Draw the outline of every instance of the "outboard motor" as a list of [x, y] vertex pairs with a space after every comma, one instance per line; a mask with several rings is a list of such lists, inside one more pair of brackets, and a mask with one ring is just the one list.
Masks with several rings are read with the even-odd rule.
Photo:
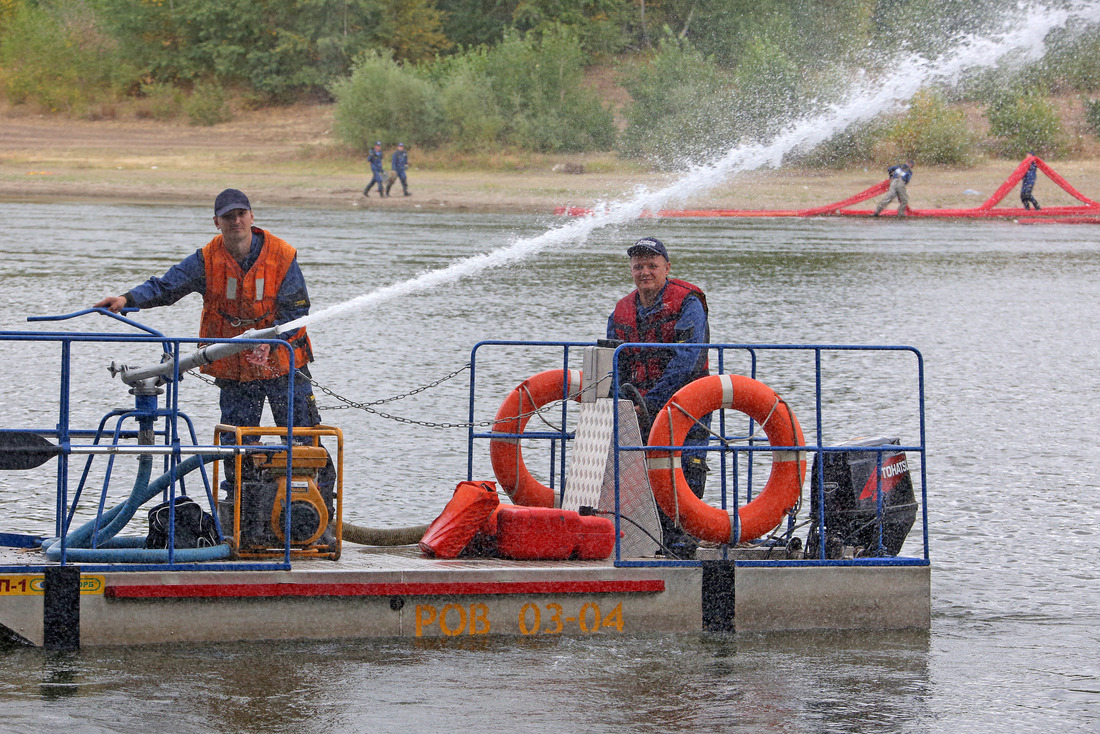
[[[822, 455], [824, 459], [824, 533], [827, 559], [841, 558], [846, 546], [860, 548], [860, 556], [897, 556], [915, 520], [917, 507], [906, 455], [903, 451], [882, 450], [881, 486], [876, 475], [879, 451], [824, 452], [814, 459], [810, 489], [811, 501], [811, 523], [806, 550], [806, 558], [819, 558], [820, 548], [819, 476], [822, 471]], [[858, 438], [839, 446], [866, 447], [900, 445], [899, 438]], [[881, 515], [876, 490], [880, 485], [882, 494]]]

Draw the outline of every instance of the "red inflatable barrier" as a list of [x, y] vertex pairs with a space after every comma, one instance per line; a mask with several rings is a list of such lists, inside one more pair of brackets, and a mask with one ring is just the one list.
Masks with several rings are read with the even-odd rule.
[[518, 560], [601, 560], [611, 556], [615, 545], [614, 523], [606, 517], [583, 516], [576, 512], [544, 507], [530, 507], [500, 504], [495, 483], [487, 481], [465, 481], [459, 483], [443, 511], [429, 526], [419, 544], [422, 551], [436, 558], [455, 558], [461, 555], [477, 555]]
[[[1016, 218], [1022, 221], [1026, 218], [1043, 217], [1045, 222], [1054, 218], [1063, 223], [1096, 223], [1096, 218], [1100, 218], [1100, 204], [1083, 195], [1044, 161], [1029, 154], [988, 199], [979, 206], [965, 209], [908, 209], [908, 218]], [[870, 217], [873, 212], [869, 209], [850, 209], [852, 205], [866, 201], [883, 193], [889, 188], [888, 178], [859, 193], [842, 200], [821, 206], [798, 210], [752, 210], [704, 209], [660, 210], [656, 212], [645, 212], [642, 217], [683, 218], [705, 217], [762, 218], [831, 216], [846, 217]], [[1020, 181], [1033, 161], [1051, 181], [1082, 204], [1077, 206], [1048, 207], [1040, 210], [1028, 210], [1021, 207], [995, 208]], [[554, 213], [560, 216], [590, 216], [596, 214], [596, 210], [580, 207], [557, 207]], [[883, 217], [897, 216], [892, 212], [882, 212]]]

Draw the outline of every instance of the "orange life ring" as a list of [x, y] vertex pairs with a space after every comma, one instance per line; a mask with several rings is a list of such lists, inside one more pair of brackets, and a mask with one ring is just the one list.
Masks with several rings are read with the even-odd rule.
[[[680, 464], [681, 451], [647, 451], [648, 474], [656, 501], [670, 518], [678, 519], [684, 530], [699, 539], [719, 543], [735, 543], [759, 538], [777, 526], [785, 513], [798, 504], [806, 468], [805, 453], [800, 451], [774, 451], [771, 473], [762, 492], [738, 511], [738, 523], [733, 522], [732, 511], [713, 507], [696, 497], [688, 486]], [[681, 388], [665, 405], [655, 419], [648, 441], [650, 445], [681, 446], [695, 419], [719, 408], [732, 408], [745, 413], [762, 426], [772, 446], [804, 446], [804, 437], [798, 421], [788, 406], [772, 389], [760, 382], [744, 376], [723, 374], [700, 378]]]
[[[581, 392], [582, 375], [579, 370], [558, 370], [543, 371], [526, 380], [509, 393], [498, 410], [493, 433], [521, 434], [534, 411], [546, 404], [564, 397], [576, 398]], [[490, 457], [495, 475], [499, 483], [515, 504], [540, 507], [555, 507], [555, 491], [535, 479], [527, 469], [523, 461], [519, 438], [495, 438], [490, 441]]]

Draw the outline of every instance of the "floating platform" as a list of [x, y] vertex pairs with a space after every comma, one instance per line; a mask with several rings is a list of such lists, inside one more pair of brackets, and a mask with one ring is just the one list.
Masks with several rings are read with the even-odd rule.
[[[613, 519], [614, 551], [603, 560], [509, 560], [475, 549], [453, 558], [434, 557], [414, 545], [364, 546], [350, 542], [343, 513], [343, 434], [333, 426], [306, 429], [238, 428], [236, 444], [201, 444], [181, 404], [180, 364], [261, 342], [288, 349], [277, 337], [215, 341], [184, 357], [181, 349], [199, 340], [161, 337], [144, 329], [136, 335], [94, 332], [0, 332], [0, 348], [31, 349], [27, 342], [62, 343], [56, 429], [0, 429], [0, 469], [25, 471], [19, 481], [56, 485], [55, 540], [0, 531], [0, 640], [60, 650], [83, 646], [260, 640], [683, 633], [687, 632], [929, 628], [931, 603], [923, 413], [923, 358], [910, 346], [700, 344], [726, 365], [738, 355], [755, 369], [762, 356], [800, 351], [820, 362], [823, 354], [911, 359], [916, 371], [901, 370], [888, 404], [912, 404], [916, 442], [879, 438], [833, 446], [805, 442], [799, 429], [777, 445], [772, 416], [794, 429], [798, 421], [766, 385], [746, 376], [715, 375], [689, 384], [681, 393], [709, 380], [731, 392], [755, 383], [764, 402], [752, 408], [733, 402], [722, 406], [749, 420], [746, 436], [718, 420], [719, 439], [706, 446], [722, 470], [714, 487], [730, 523], [723, 538], [707, 540], [681, 559], [662, 545], [653, 472], [679, 472], [678, 447], [646, 445], [631, 402], [616, 399], [618, 347], [562, 342], [481, 342], [471, 356], [469, 466], [476, 451], [493, 445], [492, 468], [508, 499], [516, 501], [520, 482], [533, 497], [544, 491], [557, 511]], [[73, 425], [68, 389], [72, 350], [100, 350], [148, 347], [169, 356], [148, 367], [110, 366], [135, 398], [134, 409], [116, 408], [116, 395], [82, 396], [83, 410], [102, 402], [106, 413], [96, 429]], [[541, 393], [526, 379], [501, 404], [495, 420], [479, 423], [474, 376], [481, 350], [507, 355], [526, 347], [561, 349], [560, 369], [541, 372]], [[215, 534], [204, 544], [185, 545], [180, 511], [168, 524], [166, 546], [145, 548], [147, 537], [118, 535], [143, 502], [163, 501], [173, 509], [187, 492], [196, 505], [207, 501]], [[754, 535], [741, 515], [778, 482], [753, 490], [753, 466], [758, 478], [780, 466], [795, 497]], [[542, 486], [522, 464], [521, 443], [548, 446], [550, 487]], [[111, 485], [112, 467], [128, 458], [137, 460], [133, 491], [122, 503]], [[804, 492], [812, 498], [806, 550], [794, 531]], [[560, 414], [560, 428], [526, 431], [527, 418], [544, 411]], [[228, 495], [217, 474], [222, 459], [233, 457], [236, 488]], [[322, 437], [335, 447], [335, 484], [326, 485]], [[835, 513], [821, 498], [839, 493], [855, 504]], [[915, 556], [898, 552], [917, 516]], [[583, 370], [569, 370], [569, 350], [583, 352]], [[859, 504], [866, 513], [846, 531], [842, 526]], [[163, 476], [150, 480], [153, 456], [164, 463]], [[919, 462], [918, 478], [911, 482], [906, 452]], [[821, 369], [810, 381], [821, 404]], [[248, 433], [282, 442], [246, 443]], [[815, 435], [821, 435], [822, 415], [814, 415]]]
[[[1027, 156], [1012, 173], [984, 203], [972, 208], [916, 209], [909, 207], [907, 217], [914, 218], [1011, 219], [1022, 222], [1077, 224], [1100, 224], [1100, 204], [1083, 195], [1044, 161], [1035, 156]], [[660, 218], [779, 218], [802, 217], [848, 217], [865, 218], [874, 216], [874, 209], [854, 209], [855, 205], [886, 193], [889, 187], [889, 178], [867, 189], [843, 200], [817, 207], [802, 209], [776, 210], [696, 209], [665, 210], [643, 213], [643, 217]], [[1032, 162], [1054, 183], [1082, 204], [1074, 206], [1046, 207], [1040, 209], [1027, 209], [1023, 207], [997, 207], [1008, 194], [1013, 190], [1026, 173]], [[598, 212], [582, 207], [556, 207], [555, 214], [561, 216], [590, 216]], [[884, 218], [898, 216], [892, 207], [879, 215]]]
[[[71, 625], [78, 624], [80, 645], [129, 645], [158, 643], [403, 637], [568, 636], [697, 632], [705, 630], [752, 632], [819, 629], [927, 629], [930, 625], [930, 570], [929, 566], [808, 565], [795, 561], [753, 561], [748, 553], [742, 561], [721, 561], [717, 551], [699, 551], [696, 562], [677, 566], [620, 568], [612, 561], [508, 561], [496, 559], [432, 559], [412, 547], [387, 549], [346, 547], [339, 561], [297, 561], [291, 571], [112, 571], [79, 573], [78, 619], [46, 611], [45, 574], [16, 574], [0, 571], [0, 623], [9, 639], [40, 646], [72, 632]], [[0, 554], [0, 563], [32, 560], [7, 550]], [[47, 631], [45, 620], [54, 620], [68, 629]], [[57, 586], [74, 581], [50, 580]]]

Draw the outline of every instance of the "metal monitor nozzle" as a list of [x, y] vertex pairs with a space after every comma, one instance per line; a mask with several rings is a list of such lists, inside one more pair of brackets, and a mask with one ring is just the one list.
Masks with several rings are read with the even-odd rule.
[[[264, 329], [247, 331], [230, 341], [207, 345], [181, 357], [179, 361], [179, 370], [181, 374], [186, 371], [244, 351], [253, 348], [254, 344], [249, 342], [241, 343], [238, 339], [273, 339], [278, 338], [277, 326]], [[152, 378], [162, 377], [172, 374], [175, 368], [172, 359], [144, 367], [132, 367], [113, 361], [109, 369], [113, 377], [118, 375], [125, 384], [133, 386]]]

